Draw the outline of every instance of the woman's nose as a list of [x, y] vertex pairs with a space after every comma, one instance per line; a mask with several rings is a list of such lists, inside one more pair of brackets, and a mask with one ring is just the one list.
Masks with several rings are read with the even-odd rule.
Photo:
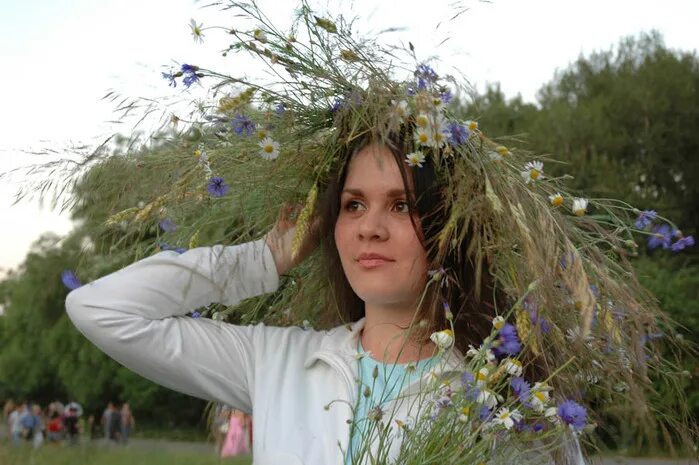
[[360, 238], [366, 240], [386, 240], [389, 236], [389, 232], [386, 223], [385, 215], [381, 211], [375, 210], [367, 210], [360, 220], [358, 228], [358, 233]]

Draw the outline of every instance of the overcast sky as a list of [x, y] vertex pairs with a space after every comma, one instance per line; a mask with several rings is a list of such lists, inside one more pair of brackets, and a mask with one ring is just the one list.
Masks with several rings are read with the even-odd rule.
[[[189, 20], [229, 27], [237, 24], [235, 18], [189, 0], [0, 0], [0, 56], [4, 67], [0, 83], [0, 173], [38, 160], [26, 152], [49, 148], [58, 149], [81, 143], [95, 144], [112, 133], [129, 129], [111, 122], [115, 118], [111, 104], [100, 99], [108, 90], [115, 89], [124, 95], [163, 98], [182, 92], [182, 88], [170, 89], [160, 77], [163, 67], [175, 61], [193, 63], [234, 74], [248, 66], [244, 60], [218, 57], [222, 35], [213, 30], [206, 31], [204, 45], [195, 44], [189, 34]], [[444, 63], [436, 65], [438, 71], [447, 72], [456, 67], [480, 90], [489, 82], [500, 82], [507, 96], [522, 95], [526, 101], [534, 101], [538, 88], [553, 77], [556, 68], [564, 68], [581, 54], [611, 47], [622, 37], [656, 29], [662, 33], [669, 47], [685, 50], [699, 49], [696, 21], [699, 16], [699, 0], [506, 0], [480, 1], [355, 0], [310, 2], [323, 10], [350, 12], [360, 17], [356, 26], [365, 33], [398, 26], [406, 30], [382, 36], [385, 43], [413, 42], [419, 57], [440, 56]], [[17, 176], [12, 183], [6, 179], [0, 182], [0, 211], [2, 238], [0, 242], [0, 269], [15, 267], [21, 262], [31, 243], [44, 231], [68, 232], [72, 225], [65, 214], [40, 208], [37, 202], [25, 202], [12, 206], [13, 196], [23, 179]], [[260, 0], [263, 9], [279, 24], [287, 23], [296, 1]], [[455, 21], [447, 21], [459, 6], [470, 8]], [[437, 47], [447, 36], [450, 40]]]

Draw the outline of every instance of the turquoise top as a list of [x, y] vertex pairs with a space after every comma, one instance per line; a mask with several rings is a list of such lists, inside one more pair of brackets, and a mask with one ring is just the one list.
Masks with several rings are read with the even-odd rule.
[[[358, 397], [354, 412], [355, 425], [353, 427], [348, 450], [345, 456], [345, 465], [352, 465], [352, 455], [357, 455], [365, 435], [366, 427], [371, 425], [371, 420], [367, 419], [372, 409], [379, 407], [383, 411], [385, 405], [396, 398], [403, 388], [418, 380], [437, 363], [438, 357], [435, 356], [415, 362], [403, 364], [396, 363], [388, 364], [375, 360], [363, 349], [360, 338], [358, 345], [358, 366], [359, 378]], [[375, 367], [377, 371], [377, 378], [373, 378]], [[365, 395], [368, 387], [369, 397]]]

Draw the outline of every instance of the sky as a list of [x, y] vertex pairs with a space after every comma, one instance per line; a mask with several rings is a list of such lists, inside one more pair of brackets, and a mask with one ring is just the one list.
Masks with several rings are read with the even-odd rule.
[[[249, 62], [238, 58], [222, 58], [218, 52], [225, 44], [225, 34], [216, 29], [205, 29], [204, 44], [194, 43], [188, 29], [190, 18], [209, 26], [241, 27], [239, 18], [191, 0], [0, 0], [0, 57], [4, 68], [0, 82], [0, 173], [46, 161], [46, 157], [31, 154], [49, 149], [59, 151], [82, 144], [92, 148], [114, 132], [130, 132], [130, 122], [119, 122], [112, 103], [102, 98], [111, 89], [125, 96], [154, 98], [158, 103], [182, 97], [182, 88], [171, 89], [159, 74], [174, 62], [188, 62], [234, 74], [254, 72]], [[668, 47], [688, 51], [699, 49], [699, 37], [694, 22], [699, 16], [699, 0], [495, 0], [489, 1], [419, 0], [329, 0], [309, 2], [320, 11], [342, 12], [357, 17], [356, 29], [367, 34], [397, 27], [402, 30], [380, 35], [385, 44], [414, 43], [419, 59], [440, 58], [435, 63], [438, 72], [462, 71], [477, 90], [497, 81], [510, 98], [520, 93], [525, 101], [535, 102], [537, 89], [580, 55], [610, 48], [623, 37], [654, 29], [662, 33]], [[20, 265], [33, 241], [48, 230], [64, 235], [73, 227], [68, 214], [35, 199], [14, 203], [16, 191], [38, 176], [29, 179], [21, 172], [0, 178], [0, 232], [0, 272]], [[275, 24], [287, 24], [297, 2], [291, 0], [258, 0]], [[456, 11], [466, 9], [457, 19], [449, 21]], [[193, 89], [189, 98], [204, 90]]]

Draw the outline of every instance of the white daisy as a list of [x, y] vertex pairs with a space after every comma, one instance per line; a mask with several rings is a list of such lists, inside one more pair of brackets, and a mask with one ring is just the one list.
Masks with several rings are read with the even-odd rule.
[[501, 146], [497, 146], [495, 149], [496, 152], [503, 157], [505, 157], [511, 155], [511, 153], [509, 149], [507, 147], [500, 145]]
[[466, 122], [465, 120], [465, 125], [467, 126], [470, 131], [475, 131], [479, 129], [479, 123], [476, 121], [471, 120], [467, 120]]
[[449, 329], [446, 329], [441, 331], [432, 333], [430, 339], [440, 350], [444, 350], [451, 346], [454, 340], [453, 330]]
[[277, 158], [279, 154], [279, 143], [275, 141], [269, 137], [265, 137], [259, 144], [261, 149], [260, 154], [264, 159], [269, 160], [273, 160]]
[[507, 429], [511, 429], [514, 425], [515, 421], [520, 421], [523, 417], [521, 413], [517, 409], [510, 411], [508, 407], [503, 407], [496, 413], [493, 421], [497, 424], [503, 426]]
[[587, 207], [588, 203], [588, 200], [584, 198], [575, 198], [573, 201], [572, 209], [573, 213], [577, 215], [578, 216], [583, 216], [586, 212]]
[[442, 111], [444, 107], [444, 103], [442, 99], [441, 95], [432, 95], [431, 100], [432, 106], [435, 111], [440, 112]]
[[501, 397], [496, 395], [492, 390], [484, 389], [479, 392], [476, 402], [484, 405], [491, 409], [497, 406], [499, 401], [500, 401]]
[[534, 386], [531, 390], [531, 394], [530, 399], [532, 406], [535, 410], [539, 412], [543, 412], [547, 405], [550, 399], [549, 391], [552, 389], [548, 385], [544, 383], [536, 382]]
[[438, 118], [434, 123], [432, 134], [432, 146], [436, 148], [441, 148], [445, 146], [448, 139], [450, 135], [450, 131], [445, 120], [442, 118]]
[[430, 127], [431, 125], [430, 120], [428, 115], [424, 113], [419, 113], [415, 118], [415, 123], [418, 128], [426, 129]]
[[433, 139], [431, 133], [428, 128], [418, 127], [415, 133], [415, 142], [420, 145], [425, 146], [431, 146], [433, 143]]
[[557, 408], [555, 407], [548, 407], [544, 412], [544, 416], [555, 425], [559, 425], [560, 423], [560, 419], [558, 415]]
[[543, 174], [543, 163], [539, 161], [535, 161], [533, 162], [529, 162], [525, 165], [524, 170], [521, 174], [526, 184], [528, 184], [544, 177]]
[[204, 35], [203, 35], [202, 31], [203, 23], [197, 24], [194, 19], [191, 19], [189, 25], [191, 29], [191, 33], [193, 37], [195, 42], [202, 43]]
[[400, 122], [403, 123], [410, 114], [410, 111], [407, 100], [403, 100], [394, 105], [394, 113]]
[[564, 199], [562, 195], [559, 193], [555, 193], [557, 194], [549, 195], [549, 199], [552, 206], [556, 207], [560, 206], [564, 203]]
[[254, 39], [260, 42], [265, 43], [267, 42], [267, 36], [265, 32], [260, 29], [255, 29], [253, 35]]
[[470, 345], [466, 355], [473, 358], [477, 361], [489, 362], [495, 359], [495, 356], [492, 351], [488, 348], [482, 345], [477, 349]]
[[409, 166], [413, 167], [417, 166], [421, 168], [423, 166], [422, 164], [425, 160], [425, 156], [423, 152], [418, 150], [418, 151], [413, 152], [406, 155], [406, 161]]
[[493, 327], [497, 330], [501, 330], [505, 323], [505, 319], [501, 316], [497, 316], [493, 318], [492, 323]]
[[523, 369], [522, 364], [519, 360], [507, 358], [500, 363], [504, 366], [507, 373], [516, 377], [521, 376]]
[[477, 372], [475, 377], [476, 385], [480, 387], [484, 386], [487, 384], [488, 378], [490, 374], [490, 370], [486, 367], [482, 367]]

